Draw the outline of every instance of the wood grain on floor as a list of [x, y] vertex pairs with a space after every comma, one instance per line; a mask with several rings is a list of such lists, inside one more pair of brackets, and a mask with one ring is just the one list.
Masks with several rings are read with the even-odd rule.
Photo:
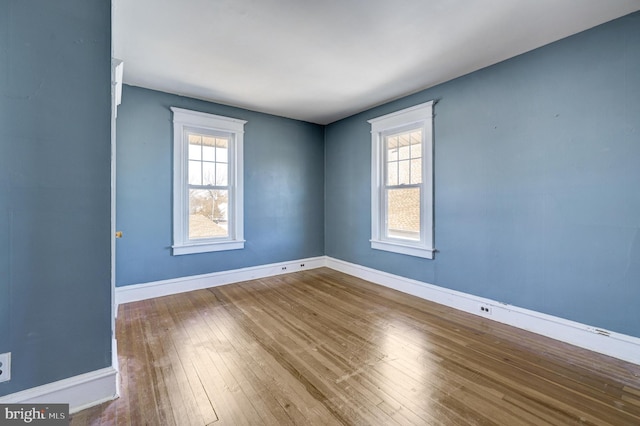
[[120, 306], [117, 329], [121, 383], [121, 398], [74, 414], [71, 425], [340, 425], [539, 425], [543, 424], [640, 425], [640, 367], [381, 287], [326, 268], [322, 268], [164, 297]]

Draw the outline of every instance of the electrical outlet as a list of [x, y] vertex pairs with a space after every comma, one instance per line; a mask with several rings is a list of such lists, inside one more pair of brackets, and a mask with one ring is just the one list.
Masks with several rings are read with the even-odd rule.
[[492, 314], [491, 305], [481, 304], [479, 308], [480, 308], [480, 313], [484, 315], [490, 315]]
[[8, 353], [0, 354], [0, 382], [9, 381], [11, 376], [11, 354], [9, 351]]

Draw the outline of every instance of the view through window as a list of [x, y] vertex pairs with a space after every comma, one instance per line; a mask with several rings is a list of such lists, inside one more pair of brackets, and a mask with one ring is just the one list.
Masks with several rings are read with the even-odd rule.
[[184, 109], [171, 106], [173, 117], [173, 234], [172, 255], [180, 255], [240, 249], [244, 249], [243, 166], [244, 120]]
[[430, 259], [433, 259], [434, 251], [433, 242], [433, 101], [417, 105], [368, 120], [371, 125], [371, 153], [372, 157], [371, 180], [371, 248]]
[[188, 154], [189, 204], [189, 239], [228, 237], [229, 207], [229, 135], [214, 136], [187, 131], [187, 136], [189, 144]]
[[389, 135], [384, 137], [386, 160], [386, 183], [385, 187], [386, 209], [385, 230], [387, 237], [412, 240], [416, 241], [420, 240], [421, 218], [420, 214], [422, 173], [422, 129], [416, 129], [396, 134]]

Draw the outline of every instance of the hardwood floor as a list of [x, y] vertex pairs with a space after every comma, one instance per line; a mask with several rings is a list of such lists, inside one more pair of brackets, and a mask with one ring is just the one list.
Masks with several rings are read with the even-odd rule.
[[640, 367], [390, 290], [326, 268], [317, 269], [138, 302], [120, 306], [117, 327], [121, 376], [121, 398], [73, 415], [71, 425], [218, 425], [283, 425], [288, 424], [409, 425], [413, 424], [454, 425], [508, 425], [547, 424], [640, 425]]

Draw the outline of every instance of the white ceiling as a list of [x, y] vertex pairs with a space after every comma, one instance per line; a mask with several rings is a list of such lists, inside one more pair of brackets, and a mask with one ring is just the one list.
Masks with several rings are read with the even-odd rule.
[[383, 103], [460, 76], [640, 9], [640, 0], [180, 0], [114, 0], [113, 29], [114, 57], [124, 60], [124, 79], [125, 83], [321, 124], [326, 124]]

